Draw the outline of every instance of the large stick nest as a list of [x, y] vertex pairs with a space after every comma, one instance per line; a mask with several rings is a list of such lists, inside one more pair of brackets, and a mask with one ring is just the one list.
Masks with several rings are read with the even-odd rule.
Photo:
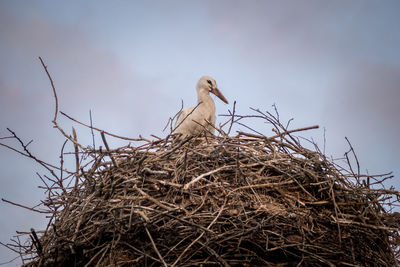
[[[65, 186], [67, 178], [53, 179], [53, 186], [45, 182], [48, 196], [43, 202], [51, 216], [47, 229], [39, 236], [32, 230], [30, 244], [21, 247], [21, 255], [31, 257], [26, 266], [115, 266], [133, 265], [144, 266], [197, 266], [202, 265], [239, 266], [394, 266], [398, 264], [399, 217], [390, 212], [387, 203], [397, 204], [399, 195], [398, 191], [384, 189], [380, 183], [379, 177], [359, 175], [349, 166], [348, 171], [339, 167], [325, 156], [316, 146], [312, 149], [305, 148], [277, 119], [269, 114], [261, 114], [263, 118], [273, 125], [276, 135], [270, 138], [260, 135], [241, 133], [234, 137], [230, 137], [221, 131], [222, 137], [201, 137], [178, 140], [172, 136], [157, 140], [110, 150], [102, 132], [106, 149], [83, 148], [76, 140], [76, 136], [69, 139], [75, 144], [77, 170], [69, 173], [70, 186]], [[232, 123], [244, 118], [232, 114]], [[85, 166], [79, 156], [88, 159]]]

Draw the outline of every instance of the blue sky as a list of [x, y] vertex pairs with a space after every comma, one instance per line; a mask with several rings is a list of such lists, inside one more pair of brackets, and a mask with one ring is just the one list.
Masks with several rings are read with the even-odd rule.
[[[400, 173], [398, 152], [400, 148], [398, 133], [400, 129], [400, 54], [397, 50], [400, 46], [400, 1], [351, 0], [251, 1], [13, 1], [2, 0], [0, 5], [0, 136], [7, 136], [6, 127], [14, 130], [26, 141], [35, 140], [29, 147], [39, 158], [57, 164], [63, 139], [51, 125], [54, 108], [50, 85], [37, 57], [42, 56], [49, 68], [57, 88], [61, 110], [80, 120], [88, 122], [91, 109], [95, 126], [114, 133], [130, 137], [155, 135], [166, 136], [162, 130], [167, 120], [180, 108], [182, 99], [186, 105], [196, 104], [195, 85], [200, 76], [208, 74], [215, 78], [221, 91], [230, 102], [229, 106], [216, 99], [217, 114], [226, 114], [236, 99], [238, 112], [242, 114], [250, 113], [249, 106], [270, 111], [275, 103], [283, 120], [293, 119], [292, 128], [318, 124], [322, 128], [303, 134], [323, 145], [324, 128], [326, 132], [326, 153], [335, 157], [341, 156], [348, 149], [344, 136], [348, 137], [358, 154], [362, 171], [372, 173], [393, 172], [397, 178]], [[31, 161], [0, 147], [0, 197], [32, 206], [44, 197], [43, 192], [36, 187], [41, 183], [35, 173], [45, 171]], [[5, 242], [19, 230], [44, 227], [46, 219], [0, 202], [0, 214], [8, 214], [0, 219], [0, 241]], [[89, 130], [77, 127], [80, 143], [91, 145]], [[10, 260], [14, 255], [0, 246], [0, 259]], [[256, 121], [253, 126], [268, 135], [272, 134], [264, 124]], [[60, 117], [60, 122], [65, 129], [70, 130], [72, 123]], [[386, 185], [400, 187], [396, 177]], [[123, 145], [121, 141], [109, 140], [113, 146]]]

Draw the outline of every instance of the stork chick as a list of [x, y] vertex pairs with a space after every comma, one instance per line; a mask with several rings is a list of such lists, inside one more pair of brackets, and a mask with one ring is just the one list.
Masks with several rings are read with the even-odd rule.
[[227, 104], [229, 103], [219, 90], [215, 80], [209, 76], [202, 76], [198, 82], [196, 86], [197, 96], [197, 103], [198, 103], [196, 107], [188, 107], [181, 110], [178, 115], [173, 133], [180, 133], [184, 137], [195, 135], [199, 134], [205, 130], [210, 133], [214, 134], [215, 130], [213, 126], [214, 126], [216, 119], [215, 112], [216, 110], [214, 101], [210, 95], [211, 92]]

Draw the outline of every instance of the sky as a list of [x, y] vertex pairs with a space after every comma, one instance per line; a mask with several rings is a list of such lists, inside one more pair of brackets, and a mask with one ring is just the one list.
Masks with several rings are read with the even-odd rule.
[[[28, 147], [39, 159], [59, 165], [60, 149], [65, 139], [52, 126], [55, 105], [48, 79], [38, 59], [41, 55], [56, 85], [60, 110], [88, 124], [90, 110], [94, 126], [119, 135], [131, 137], [156, 135], [162, 137], [169, 133], [162, 131], [169, 118], [179, 110], [182, 102], [187, 106], [196, 104], [195, 84], [202, 75], [210, 75], [216, 80], [221, 91], [229, 101], [227, 105], [216, 99], [217, 114], [227, 114], [235, 100], [237, 114], [252, 114], [250, 107], [270, 112], [276, 104], [282, 122], [292, 119], [291, 128], [319, 125], [319, 129], [303, 133], [302, 136], [315, 140], [333, 158], [341, 157], [348, 150], [347, 137], [356, 151], [362, 172], [372, 174], [392, 172], [395, 177], [384, 185], [399, 188], [400, 166], [399, 162], [400, 98], [400, 15], [400, 2], [396, 0], [316, 0], [180, 1], [24, 1], [1, 0], [0, 6], [0, 137], [10, 136], [7, 128], [13, 129], [24, 142], [34, 141]], [[33, 161], [0, 146], [0, 197], [29, 206], [39, 203], [45, 196], [36, 173], [42, 174], [46, 171]], [[27, 231], [32, 227], [38, 230], [45, 228], [47, 218], [0, 201], [0, 241], [7, 244], [17, 231]], [[70, 133], [72, 125], [77, 129], [79, 142], [86, 145], [92, 145], [90, 130], [72, 124], [69, 120], [59, 116], [59, 124]], [[252, 126], [266, 135], [273, 135], [262, 121], [248, 121]], [[17, 256], [0, 245], [0, 264]], [[113, 148], [127, 144], [119, 140], [108, 140]], [[1, 142], [18, 148], [16, 141], [3, 138]], [[224, 117], [217, 117], [217, 124], [224, 121]], [[17, 260], [7, 266], [19, 266]]]

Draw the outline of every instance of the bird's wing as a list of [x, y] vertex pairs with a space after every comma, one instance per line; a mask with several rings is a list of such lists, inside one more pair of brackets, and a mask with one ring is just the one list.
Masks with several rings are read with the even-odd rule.
[[190, 113], [193, 111], [194, 107], [188, 107], [183, 109], [178, 113], [176, 123], [175, 123], [173, 132], [180, 133], [181, 133], [181, 129], [182, 129], [186, 128], [184, 126], [190, 119], [188, 118]]
[[215, 125], [216, 120], [216, 116], [214, 114], [214, 117], [211, 113], [210, 115], [209, 122], [211, 125], [208, 124], [207, 127], [208, 131], [213, 134], [215, 134], [215, 128], [213, 127], [217, 127]]

